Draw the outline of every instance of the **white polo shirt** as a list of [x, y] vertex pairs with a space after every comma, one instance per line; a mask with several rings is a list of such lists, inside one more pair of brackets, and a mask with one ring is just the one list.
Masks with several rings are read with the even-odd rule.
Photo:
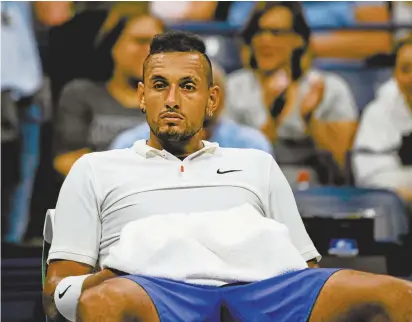
[[133, 148], [92, 153], [83, 156], [74, 164], [61, 189], [56, 208], [54, 234], [48, 260], [59, 259], [71, 260], [99, 267], [108, 255], [110, 247], [118, 242], [121, 229], [130, 222], [154, 215], [225, 210], [249, 203], [263, 215], [286, 225], [293, 243], [306, 261], [320, 256], [306, 232], [296, 205], [291, 188], [272, 156], [262, 151], [251, 149], [220, 148], [217, 144], [204, 141], [205, 147], [189, 156], [182, 161], [164, 150], [160, 151], [146, 145], [145, 140], [135, 142]]

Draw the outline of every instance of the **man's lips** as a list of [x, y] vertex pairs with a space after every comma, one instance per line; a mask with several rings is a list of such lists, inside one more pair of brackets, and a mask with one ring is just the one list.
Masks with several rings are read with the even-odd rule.
[[167, 112], [161, 115], [162, 120], [163, 119], [179, 119], [183, 120], [184, 119], [183, 116], [177, 113], [171, 112]]

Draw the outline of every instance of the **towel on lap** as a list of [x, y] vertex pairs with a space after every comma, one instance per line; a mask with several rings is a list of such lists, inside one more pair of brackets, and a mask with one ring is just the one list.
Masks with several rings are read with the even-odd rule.
[[126, 225], [121, 232], [119, 242], [110, 249], [109, 254], [103, 263], [103, 267], [113, 268], [131, 274], [167, 278], [190, 283], [208, 285], [221, 285], [238, 281], [249, 282], [263, 280], [289, 271], [307, 268], [306, 262], [292, 243], [286, 226], [274, 220], [263, 217], [252, 205], [244, 205], [223, 211], [201, 212], [184, 214], [180, 213], [154, 216], [148, 218], [137, 220]]

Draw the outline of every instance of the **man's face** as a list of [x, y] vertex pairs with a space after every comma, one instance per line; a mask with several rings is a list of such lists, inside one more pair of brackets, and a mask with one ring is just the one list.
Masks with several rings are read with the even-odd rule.
[[207, 77], [209, 69], [206, 59], [198, 53], [188, 53], [174, 52], [172, 53], [156, 54], [149, 58], [146, 64], [144, 85], [139, 83], [139, 94], [147, 115], [147, 121], [153, 134], [163, 141], [170, 142], [187, 141], [201, 130], [206, 113], [214, 112], [219, 104], [219, 88], [215, 86], [209, 88]]
[[399, 51], [397, 57], [395, 69], [395, 77], [397, 81], [399, 87], [406, 100], [412, 109], [412, 44], [407, 44], [402, 47]]
[[119, 69], [128, 76], [140, 79], [142, 79], [143, 73], [143, 62], [149, 53], [150, 45], [153, 36], [162, 32], [161, 27], [157, 21], [151, 17], [147, 16], [143, 16], [129, 21], [115, 45], [112, 52], [115, 64], [115, 68]]
[[[259, 69], [266, 71], [274, 70], [289, 62], [293, 49], [299, 46], [303, 42], [300, 36], [293, 32], [293, 17], [291, 12], [286, 7], [275, 7], [266, 12], [259, 20], [259, 28], [262, 30], [256, 34], [252, 39], [252, 46]], [[272, 32], [269, 31], [271, 28]]]

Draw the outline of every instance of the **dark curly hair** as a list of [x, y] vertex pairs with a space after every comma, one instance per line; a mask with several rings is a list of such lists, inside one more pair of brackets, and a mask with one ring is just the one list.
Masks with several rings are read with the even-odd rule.
[[168, 32], [161, 34], [156, 35], [152, 40], [150, 47], [150, 52], [144, 63], [144, 71], [149, 58], [153, 55], [161, 53], [184, 52], [190, 53], [191, 52], [200, 54], [204, 56], [209, 66], [207, 74], [207, 79], [209, 87], [213, 85], [213, 75], [211, 62], [209, 58], [206, 53], [206, 47], [204, 41], [198, 36], [194, 34], [189, 32], [179, 31], [168, 31]]

